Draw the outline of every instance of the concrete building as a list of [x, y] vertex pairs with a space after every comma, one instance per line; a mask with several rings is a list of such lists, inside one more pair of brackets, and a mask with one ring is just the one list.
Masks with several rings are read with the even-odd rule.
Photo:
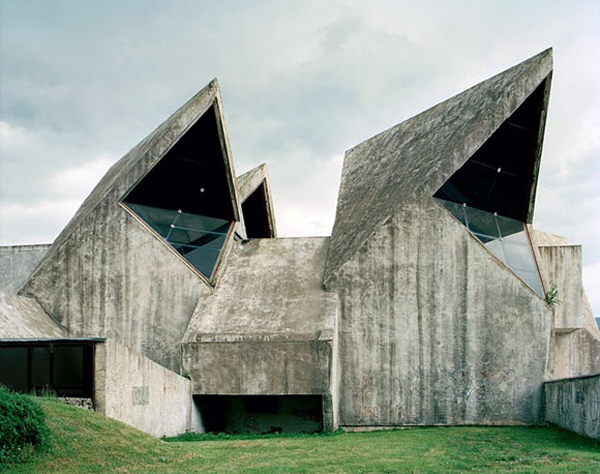
[[[277, 238], [269, 181], [265, 165], [236, 178], [216, 79], [199, 92], [109, 170], [52, 245], [0, 248], [0, 281], [4, 293], [0, 301], [0, 380], [26, 391], [49, 387], [65, 395], [91, 397], [98, 410], [157, 435], [193, 430], [244, 432], [315, 431], [323, 429], [451, 424], [542, 424], [545, 420], [543, 386], [549, 380], [600, 373], [600, 336], [581, 282], [581, 247], [533, 229], [532, 223], [552, 71], [552, 52], [547, 50], [346, 151], [335, 221], [331, 237]], [[563, 304], [549, 305], [554, 286]]]

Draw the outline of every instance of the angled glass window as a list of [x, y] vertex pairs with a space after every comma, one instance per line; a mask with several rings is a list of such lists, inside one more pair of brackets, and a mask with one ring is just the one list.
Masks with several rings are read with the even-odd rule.
[[138, 183], [127, 193], [122, 202], [124, 207], [141, 219], [146, 224], [186, 261], [211, 282], [231, 229], [236, 219], [235, 202], [226, 161], [226, 154], [222, 147], [219, 129], [218, 112], [214, 104], [201, 116]]
[[468, 206], [504, 216], [523, 222], [527, 221], [527, 213], [532, 192], [533, 178], [533, 170], [535, 166], [535, 153], [538, 143], [545, 87], [543, 82], [523, 103], [482, 145], [461, 168], [457, 170], [437, 192], [434, 197], [448, 201], [461, 204], [466, 202]]
[[166, 241], [195, 268], [205, 276], [210, 279], [230, 229], [233, 222], [223, 219], [186, 213], [181, 210], [176, 211], [145, 206], [137, 204], [127, 203], [127, 206], [141, 218]]
[[543, 288], [526, 226], [530, 201], [533, 197], [536, 154], [540, 137], [546, 83], [544, 80], [536, 89], [516, 110], [446, 182], [433, 195], [447, 209], [498, 258], [543, 298]]
[[532, 247], [530, 243], [525, 224], [520, 221], [470, 207], [465, 204], [459, 204], [443, 200], [436, 199], [447, 209], [500, 260], [505, 264], [537, 293], [543, 297], [543, 291], [540, 279], [538, 274]]

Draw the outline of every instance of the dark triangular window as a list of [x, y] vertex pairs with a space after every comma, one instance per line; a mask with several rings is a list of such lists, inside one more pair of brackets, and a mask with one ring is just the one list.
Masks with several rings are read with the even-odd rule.
[[533, 190], [533, 179], [545, 91], [545, 80], [474, 154], [437, 192], [434, 196], [494, 254], [539, 294], [543, 296], [543, 290], [533, 251], [525, 223]]
[[187, 262], [209, 280], [213, 277], [220, 256], [234, 223], [235, 213], [218, 126], [217, 112], [213, 104], [203, 115], [128, 194], [123, 200], [124, 206], [146, 224]]

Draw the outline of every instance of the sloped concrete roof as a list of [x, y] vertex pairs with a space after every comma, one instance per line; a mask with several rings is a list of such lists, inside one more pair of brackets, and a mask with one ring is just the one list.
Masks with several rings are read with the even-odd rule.
[[46, 314], [44, 310], [32, 299], [0, 292], [0, 339], [9, 338], [40, 338], [67, 337], [67, 332]]
[[567, 238], [553, 234], [540, 231], [536, 229], [530, 228], [530, 234], [532, 238], [534, 245], [539, 246], [564, 246], [569, 245]]
[[239, 222], [241, 213], [238, 200], [229, 141], [222, 114], [222, 108], [218, 81], [214, 79], [210, 83], [189, 100], [130, 151], [112, 166], [85, 200], [76, 213], [54, 242], [34, 272], [34, 274], [43, 266], [75, 231], [93, 210], [103, 205], [117, 203], [130, 188], [141, 180], [165, 155], [178, 140], [214, 105], [216, 109], [219, 137], [223, 149], [225, 166], [235, 217]]
[[[346, 152], [334, 226], [332, 233], [324, 279], [325, 285], [345, 262], [368, 240], [375, 230], [394, 214], [410, 198], [422, 198], [432, 196], [479, 148], [543, 81], [550, 78], [552, 69], [552, 51], [549, 49], [431, 108], [426, 111], [379, 134]], [[545, 114], [543, 110], [536, 163], [539, 163]], [[532, 220], [534, 191], [532, 191], [528, 222]], [[534, 190], [538, 168], [535, 164], [533, 186]]]
[[337, 294], [324, 292], [321, 282], [329, 238], [315, 238], [295, 238], [255, 239], [244, 244], [239, 242], [231, 251], [227, 259], [223, 273], [213, 295], [200, 302], [193, 315], [185, 335], [184, 343], [205, 342], [222, 342], [290, 340], [328, 340], [333, 337], [334, 317], [337, 310]]

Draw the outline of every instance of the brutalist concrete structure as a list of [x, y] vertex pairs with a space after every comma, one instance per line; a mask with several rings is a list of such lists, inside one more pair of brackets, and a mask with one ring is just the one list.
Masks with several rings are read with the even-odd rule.
[[[154, 377], [135, 374], [173, 371], [170, 400], [181, 401], [180, 423], [167, 429], [222, 431], [314, 431], [322, 429], [452, 424], [539, 424], [545, 422], [543, 387], [546, 380], [600, 373], [600, 337], [581, 284], [581, 249], [557, 237], [536, 231], [531, 227], [552, 72], [552, 52], [548, 50], [346, 151], [332, 237], [277, 238], [268, 174], [264, 165], [236, 178], [216, 80], [210, 83], [111, 168], [53, 244], [33, 249], [5, 248], [0, 254], [0, 266], [25, 268], [4, 279], [5, 296], [0, 307], [5, 323], [0, 343], [7, 351], [19, 341], [94, 338], [96, 351], [125, 355], [101, 358], [94, 386], [104, 386], [101, 373], [119, 373], [112, 365], [129, 366], [128, 377], [114, 378], [112, 404], [117, 406], [116, 392], [128, 400], [110, 415], [147, 430], [143, 415], [130, 415], [135, 406], [158, 403]], [[545, 295], [556, 286], [563, 305], [551, 306]]]

